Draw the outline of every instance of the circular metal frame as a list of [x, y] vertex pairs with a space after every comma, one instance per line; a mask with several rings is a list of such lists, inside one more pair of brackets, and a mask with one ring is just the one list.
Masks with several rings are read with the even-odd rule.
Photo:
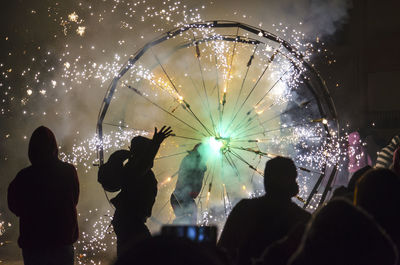
[[[181, 34], [187, 30], [199, 28], [239, 28], [256, 35], [263, 39], [269, 40], [278, 43], [288, 51], [292, 56], [301, 61], [303, 66], [316, 77], [316, 82], [318, 83], [318, 87], [312, 85], [307, 77], [301, 74], [301, 78], [314, 97], [320, 99], [316, 103], [322, 118], [327, 119], [335, 123], [337, 130], [336, 138], [338, 135], [339, 128], [335, 106], [324, 81], [316, 69], [305, 60], [303, 55], [288, 42], [271, 33], [259, 28], [233, 21], [211, 21], [191, 24], [176, 28], [164, 33], [146, 44], [131, 57], [114, 78], [108, 88], [104, 97], [98, 117], [96, 131], [99, 138], [98, 153], [98, 159], [101, 166], [104, 162], [103, 137], [103, 123], [118, 83], [120, 80], [150, 48]], [[253, 38], [242, 36], [226, 35], [222, 35], [217, 37], [219, 40], [252, 44], [259, 44], [264, 42]], [[209, 36], [209, 38], [199, 38], [187, 43], [184, 43], [174, 49], [178, 50], [187, 47], [197, 45], [203, 42], [212, 41], [216, 39]], [[324, 123], [323, 126], [328, 137], [331, 137], [327, 124]], [[291, 58], [285, 57], [291, 62], [294, 67], [297, 67], [295, 62]], [[334, 176], [331, 174], [328, 181], [329, 186], [332, 182]], [[332, 170], [336, 173], [336, 167]], [[312, 197], [313, 190], [310, 195]], [[316, 185], [319, 185], [318, 180]]]

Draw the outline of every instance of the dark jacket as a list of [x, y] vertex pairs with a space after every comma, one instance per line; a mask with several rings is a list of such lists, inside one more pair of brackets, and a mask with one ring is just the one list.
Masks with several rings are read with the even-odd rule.
[[298, 206], [289, 199], [272, 198], [267, 196], [257, 198], [241, 200], [233, 209], [228, 218], [221, 235], [218, 245], [226, 250], [232, 258], [240, 264], [250, 264], [252, 259], [259, 257], [262, 253], [271, 243], [284, 237], [293, 229], [300, 225], [304, 224], [310, 219], [311, 215], [307, 212]]
[[144, 172], [135, 174], [138, 168], [142, 168], [142, 165], [136, 165], [129, 161], [124, 168], [124, 176], [121, 191], [115, 198], [111, 199], [111, 201], [116, 208], [116, 210], [124, 212], [126, 217], [130, 216], [137, 217], [145, 222], [146, 219], [151, 216], [153, 204], [154, 205], [157, 193], [157, 181], [153, 172], [150, 168]]
[[18, 241], [20, 248], [30, 248], [40, 246], [55, 246], [68, 245], [74, 243], [78, 237], [78, 228], [76, 206], [78, 202], [79, 194], [79, 183], [76, 170], [73, 165], [63, 162], [58, 159], [58, 152], [56, 141], [54, 135], [48, 128], [41, 126], [32, 134], [29, 145], [29, 157], [32, 165], [21, 170], [9, 186], [8, 191], [8, 203], [10, 210], [20, 218], [20, 235]]
[[[127, 220], [131, 218], [138, 218], [144, 222], [147, 218], [151, 216], [152, 208], [155, 202], [157, 191], [157, 181], [152, 170], [154, 158], [160, 146], [149, 139], [140, 136], [134, 138], [132, 146], [132, 153], [124, 150], [119, 150], [113, 153], [107, 162], [100, 167], [98, 175], [98, 180], [103, 186], [105, 190], [114, 192], [120, 190], [120, 193], [114, 198], [110, 200], [116, 208], [116, 212]], [[128, 158], [128, 162], [124, 165], [123, 162]]]

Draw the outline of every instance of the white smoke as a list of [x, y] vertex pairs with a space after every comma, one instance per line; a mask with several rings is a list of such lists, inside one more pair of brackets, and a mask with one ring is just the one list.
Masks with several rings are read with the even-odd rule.
[[244, 1], [236, 0], [230, 1], [215, 1], [213, 4], [215, 8], [210, 9], [205, 15], [206, 19], [221, 19], [221, 14], [223, 14], [224, 18], [230, 20], [238, 20], [245, 23], [253, 25], [258, 25], [263, 28], [272, 31], [271, 25], [282, 23], [283, 26], [287, 26], [294, 29], [299, 29], [310, 38], [332, 35], [348, 21], [349, 15], [349, 11], [352, 7], [352, 0], [346, 0], [275, 0], [271, 1], [259, 0]]

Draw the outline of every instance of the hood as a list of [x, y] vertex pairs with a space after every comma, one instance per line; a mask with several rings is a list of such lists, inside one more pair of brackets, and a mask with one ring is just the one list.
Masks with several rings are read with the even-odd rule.
[[144, 154], [148, 152], [149, 152], [149, 148], [152, 146], [153, 142], [153, 141], [148, 138], [141, 136], [136, 136], [131, 140], [131, 144], [130, 149], [131, 153], [138, 155], [140, 154]]
[[28, 153], [29, 159], [32, 164], [33, 165], [46, 163], [58, 159], [58, 149], [56, 139], [53, 133], [49, 128], [43, 126], [39, 126], [33, 133], [30, 139]]
[[361, 141], [360, 141], [361, 139], [360, 134], [357, 132], [354, 132], [350, 133], [348, 137], [348, 141], [350, 146], [356, 146], [361, 145]]

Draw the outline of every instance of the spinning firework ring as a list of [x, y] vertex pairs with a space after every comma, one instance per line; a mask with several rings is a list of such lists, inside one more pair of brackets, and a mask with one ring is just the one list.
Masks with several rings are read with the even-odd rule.
[[161, 148], [155, 164], [155, 170], [162, 188], [166, 189], [164, 201], [169, 199], [180, 160], [199, 142], [207, 144], [209, 150], [206, 175], [199, 199], [201, 210], [210, 208], [212, 202], [223, 203], [225, 211], [237, 199], [262, 191], [262, 174], [265, 161], [278, 155], [290, 157], [294, 160], [299, 170], [300, 197], [308, 197], [307, 206], [321, 184], [324, 177], [330, 175], [320, 201], [325, 198], [336, 171], [336, 163], [329, 152], [338, 137], [338, 125], [335, 107], [323, 80], [302, 54], [288, 42], [262, 29], [231, 21], [213, 21], [185, 25], [166, 32], [140, 49], [128, 61], [113, 80], [108, 88], [101, 107], [97, 123], [97, 131], [100, 142], [98, 146], [98, 157], [101, 165], [104, 161], [105, 152], [111, 152], [113, 148], [104, 149], [104, 135], [115, 132], [152, 131], [152, 126], [167, 124], [173, 128], [174, 134]]

